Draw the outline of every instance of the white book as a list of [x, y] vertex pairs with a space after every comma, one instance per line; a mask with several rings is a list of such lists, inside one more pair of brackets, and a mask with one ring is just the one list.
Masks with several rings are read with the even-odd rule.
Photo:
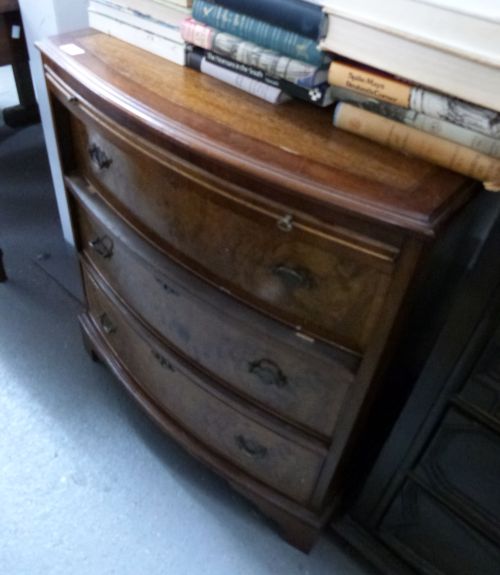
[[202, 58], [200, 69], [202, 73], [217, 79], [234, 87], [253, 95], [272, 104], [277, 104], [291, 100], [291, 97], [284, 93], [280, 88], [269, 85], [265, 83], [212, 63], [206, 60], [206, 58]]
[[184, 43], [180, 30], [178, 25], [169, 24], [140, 14], [127, 9], [120, 5], [106, 0], [90, 0], [88, 7], [89, 11], [117, 20], [125, 24], [140, 28], [152, 33], [179, 43]]
[[145, 30], [119, 21], [89, 10], [89, 26], [106, 34], [107, 34], [173, 62], [180, 65], [185, 65], [185, 45], [173, 41]]
[[191, 8], [192, 6], [192, 0], [151, 0], [154, 2], [165, 5], [172, 5], [172, 4], [186, 8]]
[[98, 0], [99, 2], [111, 4], [116, 7], [119, 6], [123, 9], [157, 21], [172, 25], [179, 26], [183, 19], [191, 15], [191, 10], [181, 6], [172, 4], [161, 3], [151, 0]]
[[500, 111], [500, 17], [497, 2], [480, 1], [475, 3], [475, 9], [464, 10], [465, 0], [385, 0], [379, 3], [368, 0], [324, 0], [325, 10], [329, 15], [329, 23], [327, 35], [321, 47], [347, 57], [490, 109]]

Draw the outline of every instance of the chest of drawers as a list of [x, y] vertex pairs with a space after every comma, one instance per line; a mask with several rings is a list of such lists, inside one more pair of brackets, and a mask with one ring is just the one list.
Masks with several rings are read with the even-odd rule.
[[[464, 178], [332, 129], [329, 112], [294, 103], [275, 108], [212, 80], [159, 59], [102, 34], [84, 31], [42, 43], [41, 47], [86, 293], [86, 311], [79, 317], [88, 348], [103, 361], [163, 429], [255, 503], [280, 526], [290, 542], [308, 550], [334, 508], [349, 477], [349, 457], [363, 428], [372, 401], [383, 384], [381, 376], [403, 322], [404, 309], [424, 256], [443, 227], [471, 196], [474, 184]], [[80, 47], [74, 57], [60, 48], [67, 43]]]

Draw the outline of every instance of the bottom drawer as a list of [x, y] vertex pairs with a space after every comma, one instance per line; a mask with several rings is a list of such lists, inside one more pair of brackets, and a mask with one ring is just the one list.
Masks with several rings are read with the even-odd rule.
[[391, 504], [380, 526], [380, 533], [385, 543], [417, 568], [417, 572], [436, 575], [498, 575], [500, 571], [500, 552], [497, 546], [487, 539], [412, 481], [407, 481]]
[[158, 344], [147, 332], [129, 317], [127, 312], [117, 303], [110, 300], [98, 285], [97, 280], [86, 273], [84, 279], [90, 314], [103, 338], [132, 377], [169, 416], [176, 421], [190, 434], [214, 452], [233, 463], [253, 477], [276, 489], [283, 494], [303, 504], [310, 499], [325, 455], [324, 450], [318, 446], [317, 450], [299, 444], [267, 427], [243, 407], [224, 395], [203, 378], [192, 372], [184, 363]]

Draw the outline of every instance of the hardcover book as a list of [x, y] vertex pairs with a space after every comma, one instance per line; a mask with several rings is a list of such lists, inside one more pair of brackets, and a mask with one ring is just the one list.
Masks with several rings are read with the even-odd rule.
[[261, 46], [284, 54], [292, 58], [300, 60], [319, 66], [330, 60], [319, 48], [316, 41], [256, 19], [214, 4], [205, 0], [193, 0], [193, 18], [221, 31], [227, 32], [255, 43]]
[[294, 32], [317, 41], [326, 34], [327, 19], [320, 6], [315, 5], [301, 0], [208, 0], [214, 3], [239, 13], [245, 14], [254, 18]]
[[431, 2], [419, 0], [385, 0], [379, 3], [368, 0], [324, 0], [329, 21], [327, 35], [321, 44], [324, 49], [399, 76], [405, 77], [413, 82], [495, 111], [500, 111], [500, 13], [497, 2], [467, 2], [463, 0], [435, 0]]
[[219, 31], [193, 19], [186, 19], [181, 25], [181, 33], [184, 40], [189, 43], [216, 53], [245, 65], [260, 69], [269, 76], [283, 79], [303, 87], [311, 88], [326, 81], [328, 70], [324, 67], [319, 67], [283, 55], [275, 51], [264, 48], [256, 44], [227, 33]]

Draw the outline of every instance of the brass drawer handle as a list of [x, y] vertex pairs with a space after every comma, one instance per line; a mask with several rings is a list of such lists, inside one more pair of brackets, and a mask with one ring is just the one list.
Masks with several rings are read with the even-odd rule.
[[238, 435], [235, 439], [238, 447], [241, 450], [247, 455], [253, 458], [259, 459], [263, 459], [268, 454], [268, 449], [264, 446], [260, 444], [255, 440], [246, 438], [242, 435]]
[[99, 318], [100, 323], [103, 330], [107, 335], [111, 335], [115, 333], [117, 330], [116, 326], [115, 326], [110, 318], [107, 313], [103, 313]]
[[93, 143], [88, 150], [90, 158], [95, 165], [101, 170], [108, 169], [111, 165], [113, 160], [106, 155], [106, 154], [97, 144]]
[[96, 238], [88, 243], [89, 247], [97, 253], [102, 257], [106, 259], [111, 258], [113, 254], [114, 246], [113, 240], [109, 236], [104, 235]]
[[175, 370], [174, 366], [162, 355], [158, 352], [156, 350], [152, 350], [152, 354], [155, 359], [160, 365], [163, 368], [167, 369], [172, 372], [176, 371]]
[[249, 363], [249, 373], [255, 375], [266, 385], [273, 385], [279, 388], [285, 387], [288, 383], [288, 379], [277, 364], [271, 360], [267, 359], [263, 359]]
[[305, 288], [310, 289], [314, 284], [311, 274], [308, 269], [297, 267], [292, 267], [284, 264], [280, 264], [273, 267], [272, 273], [278, 277], [290, 288]]
[[281, 231], [286, 232], [290, 232], [293, 228], [294, 227], [293, 220], [293, 216], [290, 214], [286, 214], [286, 215], [280, 218], [277, 222], [277, 226]]

